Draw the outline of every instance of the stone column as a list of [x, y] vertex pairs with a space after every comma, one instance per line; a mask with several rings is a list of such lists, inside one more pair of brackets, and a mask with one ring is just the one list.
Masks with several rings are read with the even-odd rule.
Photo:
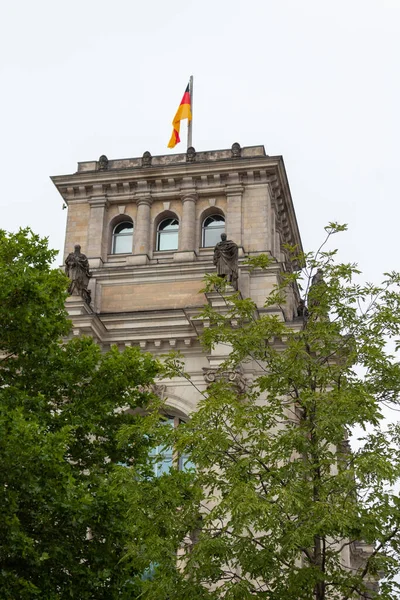
[[196, 221], [196, 197], [195, 193], [190, 195], [185, 195], [182, 199], [183, 209], [182, 213], [181, 236], [180, 251], [195, 251], [195, 241], [196, 237], [195, 233]]
[[145, 264], [149, 260], [150, 248], [150, 211], [152, 202], [152, 198], [149, 196], [144, 196], [137, 199], [137, 212], [136, 221], [134, 229], [134, 255], [128, 259], [131, 264]]
[[88, 200], [90, 207], [90, 213], [88, 231], [88, 238], [87, 255], [91, 268], [99, 268], [105, 259], [104, 253], [106, 253], [105, 244], [106, 231], [104, 229], [105, 217], [108, 205], [107, 195], [103, 195], [101, 196], [93, 196]]
[[228, 184], [226, 188], [227, 203], [226, 228], [227, 238], [233, 241], [241, 248], [243, 243], [242, 240], [242, 202], [243, 186], [240, 182], [238, 173], [229, 174]]
[[183, 206], [182, 213], [182, 219], [180, 224], [179, 251], [174, 256], [174, 260], [181, 261], [194, 261], [196, 256], [195, 250], [196, 238], [196, 206], [197, 194], [194, 192], [187, 192], [182, 195], [182, 202]]

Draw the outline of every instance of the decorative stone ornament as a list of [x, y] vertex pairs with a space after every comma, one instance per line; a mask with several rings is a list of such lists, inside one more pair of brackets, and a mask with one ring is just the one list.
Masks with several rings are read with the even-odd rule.
[[108, 159], [106, 155], [102, 155], [99, 157], [98, 164], [98, 170], [103, 171], [108, 169], [109, 160]]
[[239, 143], [238, 142], [234, 142], [231, 148], [232, 159], [233, 158], [240, 158], [241, 156], [241, 147]]
[[152, 163], [152, 156], [150, 152], [149, 151], [145, 151], [142, 158], [142, 167], [151, 167]]
[[221, 381], [231, 385], [240, 393], [244, 393], [246, 386], [246, 382], [242, 375], [239, 371], [233, 370], [229, 370], [221, 371], [215, 368], [203, 368], [203, 375], [205, 380], [208, 385]]
[[194, 163], [196, 160], [196, 153], [195, 148], [191, 146], [187, 149], [186, 158], [186, 162], [190, 163]]

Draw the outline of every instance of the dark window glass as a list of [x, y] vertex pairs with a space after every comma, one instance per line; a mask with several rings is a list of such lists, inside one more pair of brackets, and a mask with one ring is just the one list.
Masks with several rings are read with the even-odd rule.
[[177, 219], [165, 219], [159, 224], [157, 232], [157, 250], [160, 251], [174, 250], [178, 249], [178, 241], [179, 223]]
[[132, 253], [133, 235], [133, 223], [126, 221], [116, 225], [113, 231], [112, 248], [112, 254], [127, 253]]
[[221, 234], [225, 232], [225, 218], [220, 215], [211, 215], [204, 220], [202, 228], [202, 247], [214, 247], [217, 243], [221, 241]]

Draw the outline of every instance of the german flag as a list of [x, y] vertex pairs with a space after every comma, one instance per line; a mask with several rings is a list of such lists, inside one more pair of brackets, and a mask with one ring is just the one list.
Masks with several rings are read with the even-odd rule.
[[191, 105], [190, 88], [188, 84], [172, 123], [173, 127], [173, 131], [170, 140], [168, 144], [168, 148], [173, 148], [181, 141], [179, 136], [180, 128], [180, 121], [187, 118], [190, 122], [192, 118], [191, 109]]

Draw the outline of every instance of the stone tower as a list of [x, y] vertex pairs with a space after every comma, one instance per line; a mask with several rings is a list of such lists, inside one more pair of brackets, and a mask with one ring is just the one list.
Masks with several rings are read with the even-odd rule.
[[[104, 154], [98, 161], [80, 162], [76, 173], [51, 178], [68, 207], [64, 260], [76, 246], [85, 264], [89, 293], [71, 295], [67, 300], [67, 309], [73, 324], [72, 335], [90, 335], [106, 350], [112, 345], [139, 347], [156, 355], [164, 354], [173, 349], [181, 351], [190, 380], [184, 377], [158, 382], [157, 391], [165, 401], [167, 416], [175, 427], [195, 409], [201, 393], [218, 375], [218, 368], [229, 353], [229, 347], [220, 345], [207, 354], [200, 345], [199, 335], [206, 324], [198, 315], [207, 302], [223, 312], [226, 306], [219, 292], [202, 293], [204, 274], [216, 272], [213, 262], [214, 247], [223, 232], [239, 247], [239, 269], [238, 288], [241, 295], [254, 300], [259, 316], [268, 309], [295, 329], [301, 327], [302, 319], [296, 319], [300, 299], [297, 289], [288, 290], [285, 308], [264, 308], [265, 299], [278, 281], [281, 272], [293, 269], [283, 248], [286, 243], [303, 250], [282, 156], [267, 156], [263, 146], [241, 147], [237, 142], [228, 150], [197, 152], [191, 147], [186, 154], [152, 156], [147, 150], [141, 158], [109, 160]], [[342, 561], [352, 569], [363, 565], [373, 548], [361, 542], [342, 551]], [[222, 374], [240, 389], [260, 373], [259, 366], [248, 362], [238, 371]], [[266, 270], [248, 268], [246, 258], [267, 253], [273, 259]], [[172, 451], [159, 468], [169, 467], [173, 459]]]
[[[221, 302], [219, 293], [202, 294], [204, 274], [214, 272], [213, 251], [222, 231], [239, 246], [239, 290], [243, 297], [251, 297], [262, 314], [266, 296], [278, 280], [280, 271], [290, 269], [283, 247], [287, 243], [302, 247], [283, 159], [279, 156], [267, 156], [263, 146], [242, 147], [236, 142], [229, 150], [198, 152], [191, 148], [184, 154], [153, 156], [146, 151], [141, 158], [108, 160], [104, 155], [98, 161], [80, 162], [76, 173], [51, 178], [68, 207], [64, 259], [77, 243], [88, 258], [91, 274], [89, 286], [91, 297], [90, 304], [78, 295], [68, 297], [67, 308], [73, 323], [73, 335], [91, 335], [105, 350], [114, 343], [120, 347], [135, 345], [156, 355], [175, 349], [180, 351], [195, 387], [184, 378], [160, 383], [170, 414], [182, 419], [197, 407], [198, 389], [205, 389], [227, 352], [226, 348], [216, 348], [208, 355], [202, 350], [198, 337], [204, 324], [197, 315], [207, 301], [216, 306]], [[267, 252], [274, 260], [266, 271], [249, 270], [245, 258]], [[293, 322], [299, 300], [295, 290], [289, 293], [284, 311], [275, 309], [282, 319]], [[249, 365], [247, 371], [231, 374], [239, 382], [253, 374]]]

